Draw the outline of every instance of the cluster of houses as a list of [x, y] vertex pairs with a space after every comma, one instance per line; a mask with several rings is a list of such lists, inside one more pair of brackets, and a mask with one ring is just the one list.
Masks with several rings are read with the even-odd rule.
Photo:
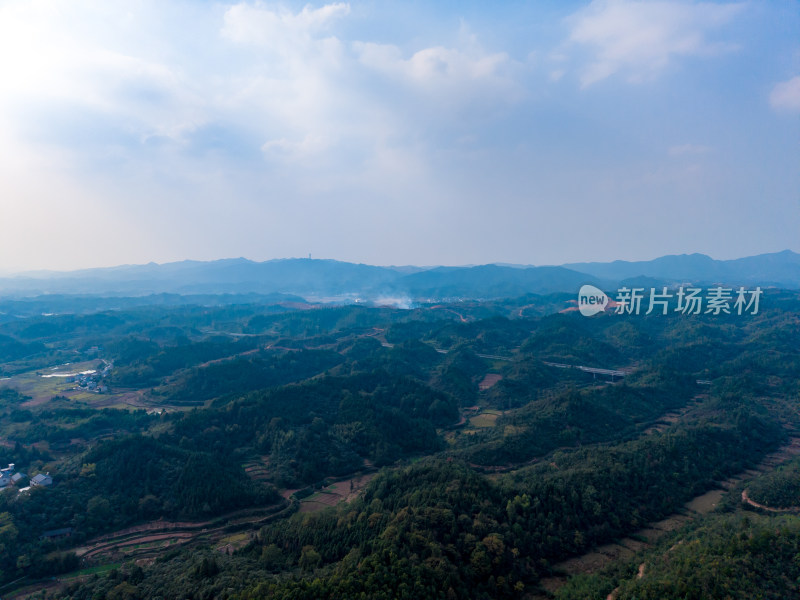
[[53, 484], [52, 478], [49, 473], [42, 474], [38, 474], [30, 478], [28, 487], [19, 487], [20, 483], [27, 478], [26, 474], [15, 471], [15, 464], [11, 463], [5, 468], [0, 469], [0, 491], [4, 490], [10, 486], [17, 486], [19, 492], [27, 492], [33, 487], [47, 487]]
[[11, 462], [6, 468], [0, 469], [0, 490], [4, 489], [10, 485], [18, 485], [20, 481], [21, 481], [27, 477], [24, 473], [19, 473], [15, 472], [15, 465]]
[[94, 373], [90, 374], [81, 374], [67, 378], [66, 383], [76, 383], [78, 387], [93, 392], [104, 393], [108, 391], [108, 387], [100, 382], [98, 376]]
[[103, 360], [103, 368], [92, 377], [86, 379], [85, 383], [83, 382], [79, 382], [80, 386], [85, 388], [90, 391], [94, 391], [100, 393], [108, 393], [108, 386], [103, 383], [103, 379], [108, 375], [114, 365], [110, 362]]

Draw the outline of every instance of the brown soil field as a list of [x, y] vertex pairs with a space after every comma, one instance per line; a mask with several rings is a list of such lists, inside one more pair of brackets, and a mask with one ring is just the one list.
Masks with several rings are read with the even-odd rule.
[[326, 488], [301, 501], [300, 512], [314, 512], [332, 506], [334, 506], [341, 502], [348, 502], [357, 497], [370, 481], [374, 478], [374, 473], [367, 473], [350, 478], [335, 482]]
[[490, 388], [502, 379], [502, 375], [490, 373], [485, 375], [483, 379], [479, 384], [479, 390], [484, 391]]

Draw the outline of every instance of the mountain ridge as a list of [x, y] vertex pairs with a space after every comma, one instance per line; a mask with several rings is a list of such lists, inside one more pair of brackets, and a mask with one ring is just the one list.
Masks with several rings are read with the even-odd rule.
[[562, 265], [528, 266], [491, 263], [483, 265], [418, 267], [414, 266], [380, 266], [326, 259], [294, 258], [273, 259], [259, 262], [241, 257], [206, 261], [186, 260], [160, 264], [126, 265], [69, 271], [32, 271], [0, 278], [0, 295], [16, 297], [47, 294], [132, 295], [164, 294], [291, 294], [307, 298], [352, 300], [394, 296], [431, 300], [446, 298], [485, 299], [562, 292], [575, 293], [583, 283], [610, 289], [630, 281], [648, 281], [654, 285], [715, 284], [775, 287], [800, 290], [800, 253], [784, 251], [728, 260], [717, 260], [700, 253], [662, 256], [649, 261], [625, 261], [570, 263]]

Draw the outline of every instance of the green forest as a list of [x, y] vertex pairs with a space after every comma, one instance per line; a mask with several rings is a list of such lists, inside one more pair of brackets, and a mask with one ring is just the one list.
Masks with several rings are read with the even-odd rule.
[[[401, 309], [342, 306], [295, 307], [247, 302], [213, 306], [175, 303], [85, 312], [77, 299], [75, 313], [6, 319], [0, 326], [0, 466], [9, 465], [0, 493], [0, 595], [20, 598], [439, 599], [598, 599], [787, 598], [800, 595], [797, 561], [800, 524], [800, 458], [794, 458], [799, 432], [800, 301], [794, 294], [770, 290], [759, 315], [599, 315], [588, 320], [574, 312], [520, 311], [519, 306], [552, 306], [557, 297]], [[574, 560], [626, 540], [638, 541], [635, 549], [599, 568], [573, 569]], [[644, 535], [654, 523], [677, 516], [682, 523], [655, 540]], [[709, 492], [720, 494], [712, 511], [686, 508]]]

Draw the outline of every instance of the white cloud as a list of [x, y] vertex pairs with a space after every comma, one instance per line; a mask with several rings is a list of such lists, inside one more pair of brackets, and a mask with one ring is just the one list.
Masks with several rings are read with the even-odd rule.
[[580, 77], [582, 86], [586, 87], [618, 73], [626, 76], [629, 81], [640, 81], [654, 77], [677, 57], [694, 56], [711, 56], [730, 51], [736, 47], [728, 43], [709, 41], [709, 33], [727, 23], [743, 10], [744, 4], [730, 4], [621, 0], [594, 0], [590, 5], [571, 16], [567, 22], [570, 27], [569, 44], [587, 47], [591, 54], [588, 64], [583, 68]]
[[476, 34], [462, 21], [459, 29], [456, 44], [452, 46], [438, 45], [407, 51], [393, 44], [355, 41], [351, 45], [360, 64], [367, 68], [370, 76], [378, 75], [393, 81], [415, 92], [427, 95], [428, 100], [450, 108], [482, 98], [490, 97], [496, 100], [502, 98], [506, 101], [518, 98], [520, 94], [519, 77], [524, 65], [515, 61], [505, 52], [490, 52], [483, 48]]
[[782, 82], [775, 85], [770, 95], [770, 105], [775, 109], [780, 111], [795, 112], [800, 112], [800, 76], [796, 76], [786, 81]]
[[350, 8], [348, 4], [342, 3], [329, 4], [317, 9], [307, 6], [296, 14], [283, 7], [272, 11], [261, 4], [252, 5], [247, 3], [241, 3], [229, 8], [225, 13], [222, 35], [232, 41], [274, 47], [280, 50], [285, 50], [280, 47], [288, 42], [305, 43], [316, 34], [321, 33], [330, 28], [336, 20], [349, 14]]
[[[220, 37], [247, 52], [251, 69], [241, 70], [231, 103], [250, 116], [249, 127], [263, 135], [261, 150], [266, 161], [310, 165], [312, 156], [315, 169], [348, 161], [347, 169], [357, 167], [391, 177], [410, 169], [419, 175], [420, 158], [409, 160], [409, 155], [420, 153], [414, 138], [427, 135], [453, 119], [460, 108], [491, 105], [493, 111], [520, 96], [520, 89], [514, 82], [515, 63], [504, 53], [487, 52], [462, 22], [454, 47], [438, 45], [414, 49], [408, 54], [395, 45], [339, 38], [340, 24], [350, 13], [349, 5], [340, 3], [296, 12], [243, 3], [226, 9]], [[479, 111], [480, 118], [491, 118], [489, 111]], [[414, 111], [408, 111], [410, 102], [415, 104]], [[388, 92], [386, 82], [393, 86]]]
[[354, 46], [362, 63], [370, 68], [427, 86], [442, 86], [505, 80], [503, 68], [509, 64], [509, 57], [506, 53], [483, 54], [469, 54], [460, 50], [439, 46], [426, 48], [418, 51], [405, 60], [399, 48], [392, 45], [358, 42]]
[[513, 60], [505, 52], [487, 52], [476, 44], [452, 47], [438, 45], [407, 52], [394, 45], [369, 42], [353, 42], [352, 49], [370, 86], [381, 86], [393, 90], [384, 99], [384, 108], [391, 107], [392, 114], [397, 115], [405, 122], [402, 128], [424, 126], [429, 132], [441, 126], [470, 123], [475, 126], [498, 117], [527, 95], [522, 80], [524, 65]]
[[[745, 137], [747, 128], [733, 128], [720, 138], [718, 125], [683, 119], [689, 110], [681, 101], [689, 81], [674, 78], [675, 111], [665, 102], [662, 111], [626, 110], [632, 100], [627, 94], [591, 99], [565, 83], [582, 63], [585, 85], [605, 76], [631, 80], [651, 78], [675, 60], [726, 52], [720, 28], [742, 9], [736, 4], [595, 2], [566, 22], [572, 35], [563, 45], [565, 21], [534, 21], [541, 12], [532, 2], [526, 22], [514, 10], [501, 14], [487, 6], [470, 12], [477, 35], [456, 20], [461, 9], [411, 5], [352, 4], [322, 0], [310, 6], [280, 1], [112, 0], [0, 0], [0, 242], [0, 255], [27, 266], [84, 265], [244, 254], [255, 258], [308, 253], [371, 261], [404, 256], [412, 249], [425, 261], [501, 260], [501, 246], [522, 255], [535, 245], [556, 247], [563, 231], [551, 225], [567, 218], [542, 207], [597, 202], [590, 175], [596, 160], [604, 174], [616, 161], [635, 162], [635, 172], [651, 155], [687, 157], [668, 161], [671, 174], [687, 171], [702, 153]], [[787, 181], [781, 162], [752, 155], [759, 174], [746, 181]], [[793, 82], [783, 82], [769, 99], [777, 110], [795, 106]], [[728, 78], [709, 77], [704, 83], [721, 98], [729, 98]], [[720, 118], [755, 119], [733, 98]], [[742, 23], [748, 40], [773, 35]], [[741, 187], [745, 169], [732, 167], [729, 179]], [[545, 245], [526, 229], [539, 222]], [[616, 148], [642, 142], [622, 157]], [[618, 167], [614, 179], [626, 180], [626, 167]], [[655, 181], [649, 189], [658, 195], [666, 185]], [[213, 224], [215, 236], [197, 235]]]
[[238, 72], [236, 85], [227, 85], [234, 92], [232, 109], [245, 109], [254, 120], [251, 125], [266, 136], [262, 149], [266, 156], [295, 155], [304, 148], [321, 147], [321, 143], [308, 141], [326, 138], [333, 142], [338, 136], [336, 130], [342, 121], [348, 122], [348, 106], [353, 104], [352, 92], [340, 84], [342, 73], [347, 67], [344, 44], [330, 31], [337, 21], [350, 13], [349, 5], [341, 3], [329, 4], [315, 9], [307, 6], [296, 14], [284, 8], [270, 9], [261, 4], [240, 3], [225, 10], [221, 37], [238, 46], [251, 48]]
[[[204, 102], [178, 69], [146, 56], [126, 52], [123, 47], [130, 39], [125, 20], [96, 8], [92, 3], [76, 2], [70, 6], [57, 2], [43, 0], [36, 3], [12, 2], [0, 8], [0, 69], [0, 107], [8, 116], [19, 112], [26, 115], [34, 108], [48, 112], [84, 110], [104, 117], [125, 120], [127, 132], [144, 141], [153, 136], [179, 139], [205, 121]], [[20, 125], [28, 119], [18, 118]]]
[[[72, 155], [92, 160], [107, 148], [89, 148], [90, 140], [137, 140], [141, 144], [166, 140], [192, 150], [202, 139], [204, 128], [221, 129], [255, 138], [252, 150], [274, 163], [325, 153], [344, 161], [346, 145], [362, 156], [374, 154], [378, 145], [414, 138], [414, 130], [428, 132], [459, 106], [517, 98], [521, 88], [514, 83], [514, 64], [505, 52], [484, 52], [475, 36], [462, 23], [455, 46], [419, 45], [408, 53], [393, 45], [341, 38], [342, 23], [351, 13], [349, 4], [337, 2], [294, 10], [272, 4], [243, 2], [215, 8], [167, 10], [156, 0], [144, 0], [120, 10], [120, 3], [79, 0], [65, 4], [55, 0], [11, 1], [0, 8], [0, 67], [0, 118], [14, 124], [18, 137], [31, 137], [30, 128], [39, 128], [35, 135], [57, 143], [62, 128], [64, 139], [72, 134], [69, 123], [74, 115], [83, 115], [98, 136], [87, 135], [71, 147]], [[412, 118], [402, 100], [387, 94], [381, 78], [388, 78], [420, 95], [417, 113]], [[201, 44], [186, 43], [195, 37], [204, 40]], [[431, 111], [439, 120], [431, 122]]]

